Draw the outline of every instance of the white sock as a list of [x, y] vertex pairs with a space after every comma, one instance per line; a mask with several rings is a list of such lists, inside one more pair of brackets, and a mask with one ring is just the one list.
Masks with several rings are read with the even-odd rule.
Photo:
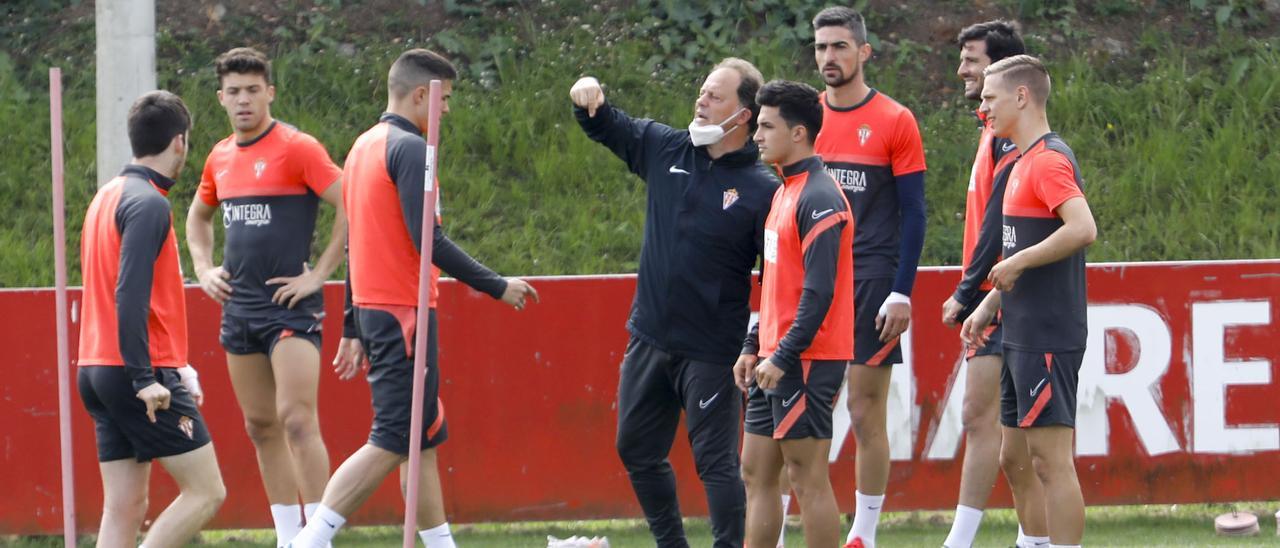
[[780, 531], [777, 543], [777, 547], [782, 547], [785, 545], [784, 541], [785, 537], [786, 517], [787, 517], [791, 496], [790, 494], [783, 494], [781, 497], [782, 519]]
[[427, 548], [456, 548], [453, 538], [451, 534], [448, 521], [438, 526], [428, 529], [420, 530], [419, 535]]
[[307, 503], [303, 505], [303, 509], [304, 515], [307, 521], [309, 521], [315, 513], [318, 508], [319, 508], [320, 504], [319, 502], [315, 502], [311, 503]]
[[859, 491], [855, 491], [855, 512], [853, 524], [846, 541], [851, 542], [856, 538], [860, 538], [866, 548], [874, 548], [876, 531], [879, 516], [881, 512], [885, 495], [874, 496], [866, 495]]
[[983, 516], [983, 510], [962, 505], [958, 505], [956, 511], [952, 527], [948, 536], [944, 542], [944, 546], [948, 548], [971, 548]]
[[344, 524], [346, 519], [321, 503], [314, 512], [313, 517], [298, 535], [294, 539], [290, 545], [293, 548], [325, 548]]
[[1026, 535], [1020, 523], [1019, 526], [1018, 536], [1015, 544], [1016, 548], [1045, 548], [1049, 546], [1050, 542], [1049, 537], [1035, 537]]
[[276, 547], [280, 548], [287, 545], [301, 530], [303, 526], [301, 516], [302, 509], [299, 505], [277, 504], [271, 504], [270, 509], [277, 537]]

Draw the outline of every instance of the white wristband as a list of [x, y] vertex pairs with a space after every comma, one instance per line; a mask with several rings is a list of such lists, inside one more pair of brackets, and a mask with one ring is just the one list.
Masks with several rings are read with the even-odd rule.
[[878, 315], [883, 316], [887, 315], [888, 305], [901, 303], [910, 305], [911, 301], [909, 296], [896, 292], [891, 292], [879, 308]]

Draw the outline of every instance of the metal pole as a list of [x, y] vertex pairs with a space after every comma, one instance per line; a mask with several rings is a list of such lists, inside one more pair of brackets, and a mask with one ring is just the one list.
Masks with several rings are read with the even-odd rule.
[[67, 546], [75, 546], [76, 526], [70, 409], [70, 372], [68, 338], [66, 255], [63, 140], [62, 127], [62, 88], [60, 68], [54, 67], [49, 70], [52, 174], [52, 211], [54, 230], [55, 256], [55, 302], [56, 310], [58, 402], [59, 408], [64, 539]]
[[439, 138], [439, 124], [442, 108], [442, 81], [432, 80], [429, 86], [429, 104], [421, 234], [418, 302], [409, 452], [409, 465], [405, 499], [404, 548], [415, 548], [417, 541], [416, 515], [418, 504], [419, 475], [421, 464], [421, 455], [424, 385], [426, 370], [427, 343], [430, 317], [429, 303], [432, 260], [432, 249], [435, 221], [437, 154]]
[[97, 185], [101, 186], [111, 180], [130, 159], [132, 155], [126, 129], [128, 112], [135, 99], [144, 93], [156, 89], [156, 47], [155, 0], [98, 0], [95, 4], [96, 71], [96, 155]]

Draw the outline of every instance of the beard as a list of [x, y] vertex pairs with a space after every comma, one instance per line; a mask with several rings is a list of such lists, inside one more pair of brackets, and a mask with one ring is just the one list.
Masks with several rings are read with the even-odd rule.
[[[837, 66], [833, 66], [829, 65], [823, 68], [822, 76], [825, 84], [831, 88], [840, 88], [854, 80], [860, 73], [860, 67], [854, 63], [851, 74], [846, 75], [843, 69]], [[835, 68], [836, 74], [832, 76], [828, 76], [826, 72], [827, 68]]]
[[979, 81], [971, 91], [967, 86], [964, 89], [964, 96], [967, 100], [974, 101], [980, 101], [981, 99], [982, 83]]

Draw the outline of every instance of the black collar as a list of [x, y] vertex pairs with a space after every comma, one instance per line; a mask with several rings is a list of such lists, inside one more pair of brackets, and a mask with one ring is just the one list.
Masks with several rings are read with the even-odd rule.
[[148, 167], [136, 164], [127, 164], [120, 173], [120, 176], [126, 177], [133, 176], [147, 180], [162, 190], [167, 193], [175, 184], [174, 180]]
[[279, 120], [272, 120], [267, 129], [263, 131], [263, 133], [246, 142], [236, 142], [236, 146], [243, 148], [251, 146], [259, 142], [268, 136], [276, 126]]
[[[757, 145], [752, 141], [748, 140], [744, 146], [738, 149], [726, 153], [718, 158], [712, 160], [715, 164], [727, 167], [738, 167], [755, 164], [759, 158], [759, 151]], [[701, 147], [694, 147], [697, 154], [704, 156], [710, 159], [706, 145]]]
[[820, 157], [816, 155], [814, 155], [781, 168], [783, 177], [789, 178], [802, 173], [811, 172], [815, 170], [822, 169], [824, 165]]
[[863, 100], [856, 104], [849, 107], [835, 107], [830, 104], [825, 93], [822, 96], [823, 104], [828, 108], [836, 112], [849, 112], [857, 109], [869, 103], [879, 92], [875, 89], [870, 87], [870, 91]]
[[389, 123], [417, 135], [422, 135], [422, 131], [412, 122], [406, 118], [397, 114], [386, 112], [380, 116], [379, 121]]

